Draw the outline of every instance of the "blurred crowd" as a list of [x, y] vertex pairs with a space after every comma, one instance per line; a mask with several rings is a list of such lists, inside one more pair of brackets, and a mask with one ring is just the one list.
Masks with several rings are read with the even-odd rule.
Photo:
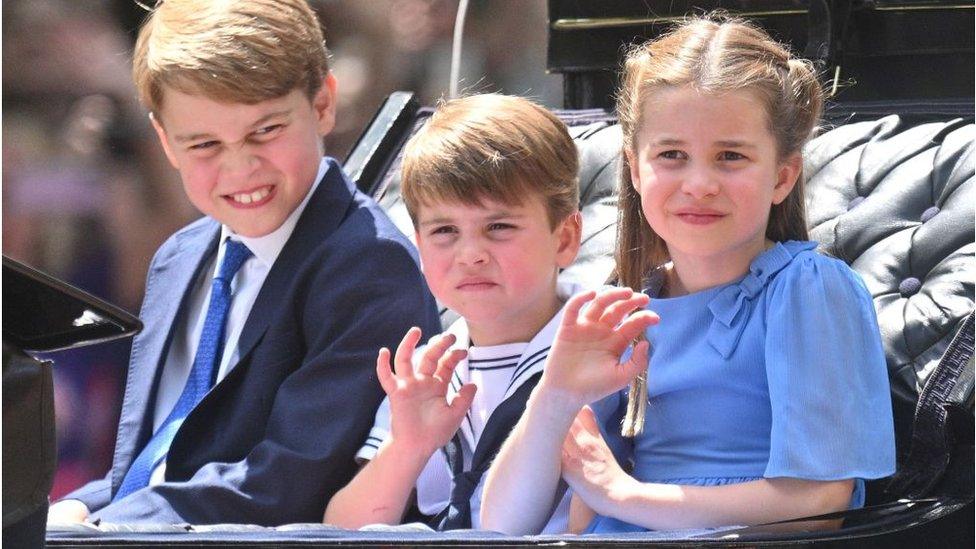
[[[28, 263], [137, 314], [150, 256], [168, 235], [199, 215], [185, 199], [176, 172], [167, 164], [130, 81], [129, 55], [144, 8], [132, 0], [6, 0], [2, 8], [3, 155], [2, 160], [2, 253]], [[396, 90], [414, 91], [422, 104], [430, 104], [447, 94], [457, 0], [310, 0], [323, 21], [333, 69], [339, 82], [339, 116], [336, 130], [326, 140], [327, 153], [342, 161], [385, 96]], [[128, 357], [128, 341], [53, 354], [59, 453], [59, 466], [52, 497], [58, 497], [109, 469]], [[545, 74], [546, 9], [544, 0], [472, 0], [468, 10], [462, 54], [461, 89], [469, 92], [492, 91], [528, 96], [553, 108], [561, 105], [561, 78]]]

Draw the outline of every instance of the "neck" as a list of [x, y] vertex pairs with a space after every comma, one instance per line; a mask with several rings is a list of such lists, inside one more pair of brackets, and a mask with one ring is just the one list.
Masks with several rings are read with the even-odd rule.
[[532, 312], [513, 321], [509, 319], [501, 319], [494, 321], [479, 322], [466, 318], [468, 331], [472, 344], [479, 346], [490, 346], [531, 341], [537, 333], [541, 331], [561, 307], [563, 303], [554, 291], [534, 306], [525, 309]]
[[675, 297], [701, 291], [735, 281], [747, 273], [752, 262], [758, 255], [773, 245], [767, 238], [745, 245], [734, 253], [725, 253], [712, 256], [703, 256], [684, 254], [680, 252], [670, 251], [673, 266], [668, 272], [666, 296]]

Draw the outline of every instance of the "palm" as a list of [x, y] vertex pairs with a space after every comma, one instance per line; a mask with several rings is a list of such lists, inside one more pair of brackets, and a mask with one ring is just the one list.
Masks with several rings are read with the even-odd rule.
[[391, 410], [391, 437], [428, 453], [432, 453], [438, 448], [446, 444], [457, 430], [473, 399], [475, 387], [469, 384], [462, 387], [451, 403], [447, 401], [448, 384], [455, 367], [466, 354], [465, 350], [447, 350], [454, 341], [453, 335], [439, 336], [431, 340], [423, 355], [414, 367], [413, 354], [420, 337], [420, 329], [414, 328], [408, 332], [397, 349], [395, 360], [396, 374], [390, 368], [390, 352], [385, 348], [381, 350], [377, 359], [377, 375], [384, 390], [389, 397]]
[[457, 430], [463, 417], [453, 413], [446, 399], [448, 382], [425, 376], [397, 380], [397, 388], [389, 394], [391, 409], [391, 432], [394, 438], [406, 438], [416, 441], [425, 448], [435, 449], [446, 444]]
[[639, 344], [629, 359], [621, 365], [618, 360], [630, 343], [647, 327], [657, 322], [657, 315], [645, 310], [634, 311], [649, 302], [647, 296], [635, 293], [628, 289], [605, 290], [595, 297], [592, 292], [575, 296], [568, 304], [549, 357], [543, 380], [547, 386], [573, 399], [581, 405], [595, 401], [622, 388], [646, 366], [646, 343]]

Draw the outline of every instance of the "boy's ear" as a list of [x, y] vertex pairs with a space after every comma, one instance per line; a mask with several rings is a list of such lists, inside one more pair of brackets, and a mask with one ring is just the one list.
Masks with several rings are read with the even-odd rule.
[[581, 212], [577, 211], [568, 216], [556, 227], [557, 237], [557, 252], [556, 254], [557, 266], [562, 269], [569, 267], [575, 260], [581, 245], [582, 218]]
[[777, 174], [777, 181], [773, 191], [772, 204], [776, 205], [782, 203], [794, 188], [802, 171], [802, 155], [798, 152], [789, 156], [784, 162], [780, 164]]
[[312, 101], [313, 110], [315, 110], [318, 122], [318, 132], [320, 136], [324, 136], [331, 132], [335, 127], [335, 123], [337, 96], [337, 82], [333, 74], [330, 71], [324, 78], [319, 90], [314, 97]]
[[162, 146], [166, 156], [170, 163], [175, 169], [179, 169], [175, 156], [168, 141], [166, 132], [161, 123], [153, 112], [149, 112], [149, 118]]

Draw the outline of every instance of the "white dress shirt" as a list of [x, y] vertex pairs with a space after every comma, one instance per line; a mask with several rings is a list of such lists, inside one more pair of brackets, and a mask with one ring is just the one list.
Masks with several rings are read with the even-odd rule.
[[[225, 378], [239, 360], [238, 340], [251, 309], [272, 266], [290, 237], [309, 200], [325, 174], [329, 164], [322, 159], [316, 178], [305, 197], [279, 228], [265, 236], [252, 238], [236, 235], [227, 225], [222, 225], [218, 253], [201, 272], [195, 283], [187, 307], [176, 328], [165, 362], [156, 398], [153, 420], [153, 433], [158, 430], [174, 407], [188, 379], [204, 324], [211, 292], [212, 281], [223, 258], [228, 238], [240, 241], [253, 253], [253, 257], [245, 261], [231, 283], [231, 301], [226, 320], [224, 349], [216, 376], [216, 384]], [[149, 486], [163, 482], [165, 471], [165, 459], [152, 473]]]

